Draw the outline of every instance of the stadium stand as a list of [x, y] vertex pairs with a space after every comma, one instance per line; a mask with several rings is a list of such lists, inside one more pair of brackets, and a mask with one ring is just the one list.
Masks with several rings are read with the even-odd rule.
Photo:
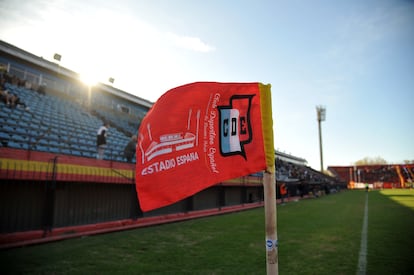
[[413, 174], [414, 164], [382, 164], [380, 165], [370, 165], [348, 166], [331, 166], [327, 169], [338, 179], [342, 181], [348, 182], [348, 188], [361, 188], [366, 184], [372, 185], [372, 188], [410, 188], [414, 187]]
[[[79, 105], [52, 95], [41, 95], [22, 87], [18, 87], [11, 84], [6, 84], [6, 88], [12, 93], [17, 95], [30, 103], [29, 110], [23, 109], [18, 107], [14, 108], [8, 108], [2, 103], [2, 111], [0, 115], [4, 123], [2, 123], [2, 145], [13, 148], [40, 151], [88, 157], [96, 157], [96, 130], [102, 122], [101, 118], [92, 115]], [[119, 130], [127, 128], [128, 133], [136, 133], [137, 129], [129, 125], [118, 126], [119, 125], [113, 117], [107, 115], [102, 119], [106, 119], [118, 127], [112, 128], [108, 139], [110, 144], [109, 153], [105, 158], [119, 161], [123, 161], [122, 155], [123, 147], [128, 141], [128, 136]]]

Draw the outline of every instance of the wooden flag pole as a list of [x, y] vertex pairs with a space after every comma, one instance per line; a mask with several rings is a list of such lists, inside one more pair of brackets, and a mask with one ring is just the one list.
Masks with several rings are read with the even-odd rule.
[[265, 234], [266, 236], [265, 241], [266, 253], [267, 275], [278, 275], [278, 241], [277, 237], [276, 206], [275, 158], [273, 129], [272, 112], [271, 88], [270, 84], [267, 85], [259, 84], [261, 95], [260, 99], [261, 105], [264, 147], [266, 158], [266, 170], [263, 179], [264, 200], [265, 216]]
[[272, 172], [265, 171], [263, 180], [264, 192], [265, 223], [266, 245], [266, 255], [267, 275], [278, 275], [278, 240], [277, 236], [276, 201], [276, 190], [275, 175], [274, 168], [268, 170]]

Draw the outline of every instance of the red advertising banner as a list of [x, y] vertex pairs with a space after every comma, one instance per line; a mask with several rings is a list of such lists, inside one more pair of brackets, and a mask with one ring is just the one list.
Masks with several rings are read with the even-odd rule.
[[197, 82], [172, 89], [159, 98], [144, 118], [140, 125], [136, 150], [136, 188], [142, 211], [148, 211], [174, 203], [217, 183], [267, 169], [274, 166], [274, 154], [270, 96], [270, 85], [265, 85], [258, 83], [231, 83]]

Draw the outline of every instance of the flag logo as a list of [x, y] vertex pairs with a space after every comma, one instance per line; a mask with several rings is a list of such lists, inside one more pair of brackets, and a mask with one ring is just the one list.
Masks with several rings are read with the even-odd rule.
[[229, 106], [217, 106], [219, 113], [219, 120], [220, 152], [222, 156], [242, 155], [247, 161], [247, 158], [244, 146], [252, 141], [252, 129], [250, 119], [250, 113], [251, 101], [254, 95], [233, 95], [230, 99]]

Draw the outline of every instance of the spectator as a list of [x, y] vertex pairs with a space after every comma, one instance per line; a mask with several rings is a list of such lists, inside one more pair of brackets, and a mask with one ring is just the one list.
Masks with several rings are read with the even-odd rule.
[[124, 157], [126, 158], [127, 162], [132, 162], [133, 157], [134, 157], [136, 150], [137, 135], [133, 135], [128, 143], [124, 149]]
[[47, 84], [45, 83], [43, 83], [38, 87], [37, 92], [40, 94], [44, 95], [46, 94], [46, 90]]
[[287, 195], [287, 190], [285, 182], [284, 184], [283, 182], [280, 186], [280, 190], [281, 200], [282, 204], [284, 204], [284, 199]]
[[305, 191], [304, 184], [302, 180], [298, 186], [298, 188], [300, 195], [300, 197], [303, 198]]
[[104, 158], [104, 154], [106, 147], [107, 142], [106, 141], [107, 134], [109, 126], [109, 123], [105, 122], [104, 123], [98, 130], [97, 133], [97, 159], [103, 160], [102, 159]]
[[9, 102], [9, 95], [7, 90], [4, 90], [0, 89], [0, 96], [1, 102], [2, 100], [5, 104], [9, 106], [10, 105]]
[[29, 109], [26, 104], [22, 101], [21, 100], [19, 96], [13, 94], [9, 94], [8, 102], [7, 105], [13, 108], [19, 105], [19, 106], [23, 106], [26, 110], [30, 110]]
[[7, 104], [9, 100], [9, 96], [8, 91], [6, 88], [5, 84], [6, 82], [5, 78], [2, 77], [0, 80], [0, 99], [6, 104]]
[[12, 107], [13, 108], [19, 105], [24, 107], [27, 111], [29, 109], [23, 101], [21, 101], [20, 97], [14, 94], [10, 93], [9, 92], [6, 88], [5, 85], [5, 79], [3, 78], [1, 79], [0, 92], [0, 98], [8, 107]]

